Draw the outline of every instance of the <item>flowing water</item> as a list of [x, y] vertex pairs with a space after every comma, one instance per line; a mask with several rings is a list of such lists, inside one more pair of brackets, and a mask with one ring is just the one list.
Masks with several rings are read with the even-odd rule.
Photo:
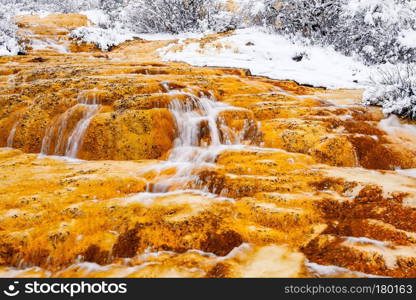
[[81, 144], [82, 146], [82, 141], [87, 129], [88, 129], [90, 123], [94, 116], [98, 114], [101, 105], [95, 104], [91, 105], [83, 104], [79, 105], [85, 105], [86, 109], [82, 118], [77, 124], [72, 133], [68, 139], [66, 148], [65, 152], [65, 156], [73, 158], [76, 158], [79, 151]]
[[[168, 178], [158, 178], [157, 182], [148, 184], [147, 191], [153, 193], [164, 193], [178, 188], [185, 189], [190, 184], [195, 186], [197, 179], [193, 174], [195, 168], [212, 166], [219, 153], [240, 145], [254, 144], [254, 138], [251, 133], [256, 133], [258, 125], [255, 121], [247, 119], [243, 120], [244, 125], [239, 128], [233, 128], [228, 125], [226, 120], [220, 113], [232, 111], [247, 111], [244, 109], [235, 107], [219, 102], [212, 96], [201, 95], [197, 96], [189, 92], [175, 91], [167, 91], [172, 95], [186, 95], [186, 100], [182, 101], [178, 98], [172, 101], [168, 108], [176, 121], [177, 137], [174, 142], [174, 146], [166, 162], [154, 166], [155, 169], [163, 170], [167, 168], [176, 168], [176, 174]], [[91, 121], [99, 112], [101, 107], [97, 97], [88, 97], [84, 94], [80, 94], [77, 104], [68, 109], [57, 118], [48, 128], [42, 142], [41, 154], [64, 156], [71, 158], [76, 158], [82, 145], [83, 139]], [[10, 135], [12, 138], [18, 123], [16, 123]], [[72, 122], [75, 117], [79, 119], [74, 126]]]
[[[58, 155], [72, 158], [76, 158], [81, 147], [84, 136], [92, 119], [99, 113], [101, 106], [98, 101], [97, 97], [87, 97], [82, 93], [78, 98], [79, 103], [67, 110], [56, 119], [48, 128], [42, 142], [41, 154], [46, 155]], [[81, 112], [80, 118], [72, 128], [68, 125], [74, 117]]]
[[[244, 126], [240, 129], [230, 127], [221, 113], [229, 111], [245, 111], [245, 109], [230, 106], [224, 103], [219, 102], [212, 96], [194, 96], [193, 94], [185, 93], [187, 97], [185, 101], [176, 100], [172, 101], [169, 108], [176, 122], [177, 133], [177, 137], [174, 142], [174, 146], [167, 160], [159, 165], [160, 169], [175, 167], [177, 171], [173, 176], [159, 180], [155, 183], [148, 184], [147, 191], [153, 193], [164, 193], [187, 188], [196, 188], [198, 185], [198, 179], [194, 172], [197, 168], [209, 167], [213, 166], [218, 155], [223, 151], [232, 149], [236, 147], [254, 143], [254, 137], [248, 135], [249, 131], [257, 132], [257, 122], [250, 120], [244, 120]], [[179, 94], [182, 92], [175, 91], [170, 94]]]
[[18, 119], [14, 124], [11, 130], [7, 140], [7, 147], [9, 148], [13, 148], [14, 139], [16, 132], [16, 130], [19, 124], [19, 123]]

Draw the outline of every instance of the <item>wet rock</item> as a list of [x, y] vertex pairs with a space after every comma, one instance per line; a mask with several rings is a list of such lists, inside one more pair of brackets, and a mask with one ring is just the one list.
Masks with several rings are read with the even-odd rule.
[[209, 232], [207, 238], [201, 243], [201, 247], [203, 251], [213, 253], [219, 256], [224, 256], [231, 252], [235, 248], [239, 246], [243, 243], [242, 237], [237, 233], [233, 231], [228, 231], [218, 234], [217, 233]]
[[138, 230], [136, 229], [131, 229], [119, 235], [117, 242], [113, 245], [112, 254], [114, 257], [127, 258], [132, 257], [137, 254], [138, 246], [140, 241], [140, 237], [138, 237]]

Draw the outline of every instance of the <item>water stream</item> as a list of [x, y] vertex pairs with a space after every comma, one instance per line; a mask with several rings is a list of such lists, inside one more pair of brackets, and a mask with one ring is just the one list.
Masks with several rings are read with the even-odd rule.
[[[174, 175], [167, 178], [165, 177], [147, 185], [147, 192], [156, 193], [163, 193], [196, 187], [198, 179], [194, 171], [198, 168], [215, 166], [214, 164], [217, 157], [222, 151], [234, 149], [237, 146], [244, 146], [243, 143], [248, 144], [255, 143], [247, 133], [259, 124], [252, 120], [244, 120], [244, 124], [243, 128], [239, 130], [228, 126], [225, 118], [221, 116], [221, 112], [232, 111], [244, 111], [245, 109], [234, 107], [221, 102], [216, 101], [215, 97], [201, 96], [197, 97], [192, 94], [186, 93], [187, 98], [184, 102], [177, 99], [171, 102], [169, 109], [174, 117], [176, 123], [177, 133], [177, 137], [174, 142], [174, 146], [170, 153], [166, 162], [162, 162], [159, 166], [160, 170], [175, 167], [177, 172]], [[177, 91], [171, 93], [182, 93]]]
[[[83, 139], [91, 121], [99, 112], [101, 107], [97, 98], [98, 97], [87, 97], [82, 93], [78, 98], [79, 103], [67, 110], [56, 119], [49, 127], [46, 132], [42, 142], [41, 155], [56, 155], [65, 156], [71, 158], [76, 158], [82, 146]], [[82, 113], [76, 124], [70, 129], [69, 124], [78, 113]]]
[[16, 130], [19, 124], [19, 122], [20, 121], [16, 120], [11, 130], [7, 140], [7, 145], [5, 145], [9, 148], [13, 148], [15, 133], [16, 135]]

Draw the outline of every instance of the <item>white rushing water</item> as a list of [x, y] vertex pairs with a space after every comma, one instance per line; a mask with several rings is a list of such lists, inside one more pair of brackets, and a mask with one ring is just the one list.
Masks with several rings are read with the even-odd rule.
[[19, 121], [17, 120], [14, 124], [9, 134], [7, 141], [7, 147], [9, 148], [13, 148], [14, 139], [16, 132], [17, 126], [19, 125]]
[[[62, 114], [48, 128], [42, 142], [41, 155], [60, 155], [72, 158], [76, 158], [81, 147], [84, 136], [92, 119], [99, 113], [101, 106], [98, 101], [97, 97], [85, 97], [82, 93], [78, 98], [79, 103], [67, 110]], [[81, 117], [74, 127], [71, 132], [67, 132], [69, 123], [71, 119], [75, 114], [81, 112]]]
[[69, 136], [65, 153], [65, 156], [73, 158], [76, 158], [80, 148], [84, 136], [86, 132], [93, 117], [97, 115], [100, 109], [100, 105], [94, 104], [93, 105], [79, 104], [80, 105], [85, 105], [86, 109], [82, 118], [77, 124], [74, 129], [71, 135]]
[[[253, 141], [245, 141], [248, 131], [258, 124], [252, 120], [245, 120], [243, 129], [239, 130], [230, 128], [220, 114], [226, 111], [245, 110], [216, 101], [215, 97], [200, 96], [198, 97], [189, 93], [182, 93], [187, 95], [186, 101], [175, 100], [171, 103], [169, 109], [174, 117], [178, 135], [174, 142], [174, 146], [166, 162], [160, 164], [158, 169], [162, 170], [174, 167], [176, 171], [175, 175], [161, 180], [156, 183], [148, 185], [147, 192], [156, 193], [165, 193], [179, 188], [180, 190], [188, 188], [194, 188], [188, 184], [197, 184], [198, 179], [194, 172], [197, 168], [214, 166], [214, 163], [218, 155], [224, 150], [231, 149], [237, 145], [242, 145], [243, 142], [252, 143]], [[174, 91], [169, 94], [179, 94], [182, 92]]]

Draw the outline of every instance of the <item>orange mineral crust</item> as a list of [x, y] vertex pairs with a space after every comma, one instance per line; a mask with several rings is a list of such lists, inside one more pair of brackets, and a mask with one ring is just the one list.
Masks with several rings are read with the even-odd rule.
[[[179, 62], [163, 62], [156, 51], [172, 42], [135, 40], [124, 43], [108, 52], [102, 52], [93, 45], [79, 43], [68, 36], [69, 29], [85, 25], [87, 19], [81, 15], [24, 16], [17, 20], [22, 38], [44, 40], [69, 48], [68, 53], [60, 53], [54, 48], [44, 50], [28, 49], [28, 55], [0, 57], [0, 217], [0, 277], [366, 277], [373, 276], [416, 277], [416, 183], [415, 172], [396, 169], [416, 169], [416, 136], [408, 132], [386, 130], [381, 121], [385, 118], [379, 108], [361, 106], [361, 90], [327, 90], [301, 86], [294, 82], [251, 76], [249, 71], [241, 69], [195, 67]], [[216, 40], [220, 35], [211, 35], [197, 40], [202, 45]]]

